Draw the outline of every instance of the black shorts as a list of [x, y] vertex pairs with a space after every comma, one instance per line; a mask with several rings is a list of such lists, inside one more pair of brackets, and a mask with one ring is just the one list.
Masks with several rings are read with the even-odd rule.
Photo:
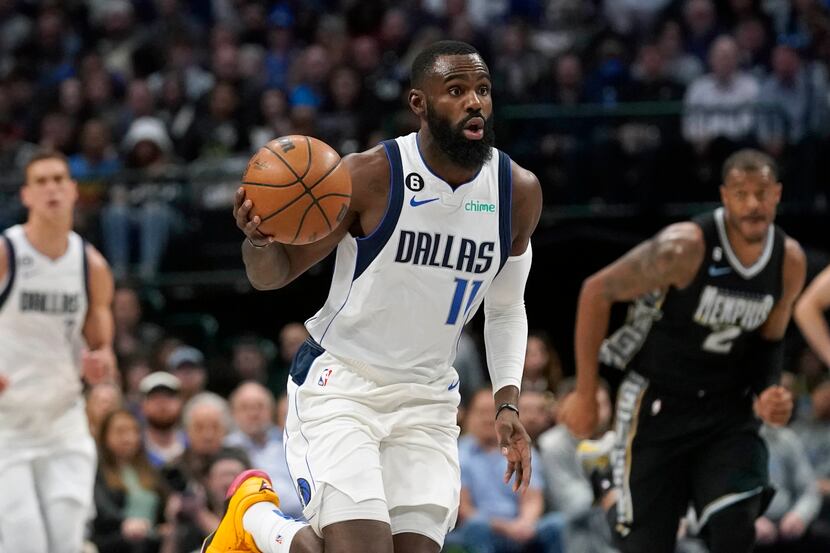
[[687, 513], [690, 505], [694, 507], [699, 528], [703, 528], [712, 514], [752, 496], [768, 493], [768, 450], [758, 432], [759, 423], [752, 412], [752, 396], [748, 393], [715, 395], [691, 393], [687, 395], [668, 394], [650, 385], [646, 378], [630, 372], [619, 388], [616, 411], [617, 440], [614, 452], [614, 480], [619, 496], [616, 507], [609, 513], [619, 549], [624, 552], [671, 553], [674, 549], [679, 520]]

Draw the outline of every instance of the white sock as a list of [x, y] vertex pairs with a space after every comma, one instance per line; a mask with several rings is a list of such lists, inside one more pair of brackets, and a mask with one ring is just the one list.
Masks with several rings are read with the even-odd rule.
[[308, 526], [309, 524], [295, 520], [281, 512], [272, 502], [260, 502], [249, 507], [243, 516], [243, 528], [251, 534], [259, 550], [263, 553], [289, 553], [291, 543], [297, 532]]

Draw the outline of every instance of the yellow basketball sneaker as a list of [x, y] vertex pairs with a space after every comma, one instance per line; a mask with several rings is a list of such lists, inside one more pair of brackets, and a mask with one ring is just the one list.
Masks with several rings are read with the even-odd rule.
[[243, 516], [249, 507], [259, 502], [269, 502], [279, 507], [279, 498], [274, 491], [269, 477], [265, 472], [257, 470], [247, 470], [236, 477], [229, 489], [225, 498], [229, 500], [227, 509], [217, 529], [207, 537], [201, 548], [201, 553], [227, 553], [260, 552], [250, 534], [243, 529]]

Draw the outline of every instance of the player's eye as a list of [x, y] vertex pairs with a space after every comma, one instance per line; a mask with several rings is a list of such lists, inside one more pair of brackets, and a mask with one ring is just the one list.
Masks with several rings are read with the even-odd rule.
[[489, 86], [485, 86], [487, 85], [479, 87], [479, 95], [485, 95], [485, 96], [489, 94], [490, 90]]
[[452, 86], [448, 91], [451, 96], [460, 96], [461, 92], [460, 88], [456, 86]]

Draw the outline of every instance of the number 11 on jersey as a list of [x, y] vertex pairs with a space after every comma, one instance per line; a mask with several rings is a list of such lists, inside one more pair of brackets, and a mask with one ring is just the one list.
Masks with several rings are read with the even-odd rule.
[[[446, 324], [449, 325], [455, 325], [458, 319], [463, 301], [467, 291], [469, 280], [460, 278], [455, 278], [456, 287], [453, 296]], [[464, 308], [464, 314], [465, 318], [469, 311], [483, 282], [479, 280], [473, 280], [468, 299]]]

